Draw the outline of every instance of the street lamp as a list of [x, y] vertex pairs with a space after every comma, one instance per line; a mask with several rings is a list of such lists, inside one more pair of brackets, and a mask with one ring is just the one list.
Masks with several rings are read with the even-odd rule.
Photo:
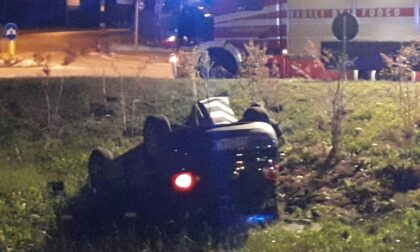
[[139, 0], [135, 0], [134, 3], [135, 18], [134, 19], [134, 44], [136, 48], [138, 45], [138, 32], [139, 24], [138, 26], [139, 19], [138, 4]]
[[70, 10], [75, 9], [80, 7], [80, 0], [67, 0], [66, 3], [66, 26], [68, 29], [69, 25], [69, 14]]
[[282, 51], [282, 66], [283, 78], [286, 78], [286, 73], [287, 75], [286, 68], [287, 70], [286, 65], [286, 59], [288, 52], [288, 51], [285, 47]]
[[104, 19], [104, 14], [106, 9], [106, 5], [105, 0], [101, 0], [100, 2], [100, 6], [99, 9], [100, 7], [101, 18], [100, 25], [99, 23], [100, 28], [105, 28], [106, 26]]

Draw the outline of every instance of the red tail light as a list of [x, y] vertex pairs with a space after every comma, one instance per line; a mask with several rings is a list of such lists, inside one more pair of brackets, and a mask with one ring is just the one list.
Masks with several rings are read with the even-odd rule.
[[197, 179], [196, 178], [192, 173], [188, 172], [183, 172], [181, 173], [180, 173], [173, 175], [172, 180], [172, 185], [174, 190], [179, 191], [189, 191], [195, 187]]
[[266, 167], [262, 169], [263, 174], [266, 179], [268, 180], [275, 181], [279, 178], [279, 174], [281, 170], [281, 168], [279, 164], [277, 164], [275, 165], [270, 167]]

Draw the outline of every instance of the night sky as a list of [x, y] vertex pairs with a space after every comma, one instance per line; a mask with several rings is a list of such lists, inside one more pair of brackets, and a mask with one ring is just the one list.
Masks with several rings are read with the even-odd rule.
[[[76, 9], [68, 9], [66, 12], [66, 0], [0, 0], [0, 23], [3, 25], [9, 22], [17, 23], [19, 27], [24, 29], [33, 28], [70, 27], [68, 28], [87, 28], [98, 27], [101, 17], [99, 9], [100, 0], [81, 0], [81, 6]], [[114, 0], [107, 0], [107, 5], [106, 12], [103, 17], [109, 26], [117, 26], [126, 21], [127, 24], [132, 18], [132, 6], [116, 5]]]

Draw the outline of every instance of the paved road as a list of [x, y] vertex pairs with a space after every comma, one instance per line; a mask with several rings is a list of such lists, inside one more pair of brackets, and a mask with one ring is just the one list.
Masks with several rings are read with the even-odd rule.
[[[55, 51], [78, 50], [76, 51], [90, 50], [94, 48], [99, 44], [101, 44], [105, 47], [112, 43], [126, 43], [131, 42], [131, 33], [127, 30], [119, 29], [113, 29], [109, 30], [101, 30], [79, 31], [35, 32], [25, 31], [19, 33], [16, 41], [18, 52], [23, 53], [29, 52], [34, 53], [42, 53]], [[0, 46], [1, 44], [0, 51], [3, 53], [7, 52], [7, 47], [8, 41], [2, 36]]]
[[[99, 30], [97, 31], [50, 32], [36, 32], [20, 34], [17, 41], [17, 57], [20, 62], [12, 67], [0, 67], [0, 77], [13, 78], [11, 77], [34, 76], [42, 76], [42, 67], [37, 65], [34, 61], [34, 54], [43, 55], [51, 55], [50, 67], [52, 76], [101, 76], [104, 74], [110, 76], [116, 76], [120, 75], [165, 78], [173, 78], [170, 64], [168, 63], [169, 51], [159, 50], [150, 50], [144, 47], [140, 50], [127, 52], [118, 52], [118, 48], [130, 48], [131, 35], [128, 31], [122, 30]], [[0, 51], [4, 59], [8, 57], [7, 50], [7, 41], [3, 38], [0, 44]], [[73, 55], [71, 64], [63, 66], [64, 59], [70, 55]]]

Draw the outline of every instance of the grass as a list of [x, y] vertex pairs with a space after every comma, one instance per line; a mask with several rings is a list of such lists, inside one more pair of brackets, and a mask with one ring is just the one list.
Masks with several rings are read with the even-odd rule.
[[[50, 241], [58, 237], [54, 211], [58, 204], [57, 200], [48, 193], [47, 181], [65, 181], [67, 197], [77, 195], [86, 182], [87, 172], [87, 160], [90, 150], [99, 145], [111, 149], [115, 155], [121, 153], [142, 142], [141, 129], [146, 116], [152, 114], [165, 114], [172, 123], [181, 124], [188, 114], [194, 101], [191, 85], [185, 80], [168, 80], [125, 78], [122, 82], [117, 78], [107, 78], [104, 95], [102, 78], [67, 78], [60, 98], [60, 79], [51, 78], [47, 90], [52, 104], [52, 125], [47, 126], [47, 110], [41, 78], [32, 79], [0, 80], [0, 210], [0, 251], [37, 251], [58, 248]], [[320, 191], [326, 187], [334, 192], [332, 196], [344, 195], [340, 204], [332, 200], [325, 200], [320, 203], [311, 202], [309, 208], [320, 209], [321, 221], [299, 232], [287, 230], [288, 225], [282, 222], [263, 230], [253, 230], [245, 244], [239, 250], [248, 251], [418, 251], [420, 236], [420, 194], [418, 185], [408, 191], [396, 192], [393, 184], [397, 183], [398, 174], [380, 173], [386, 168], [390, 171], [408, 169], [415, 175], [420, 169], [419, 127], [416, 128], [416, 144], [407, 149], [402, 117], [399, 110], [398, 84], [386, 82], [357, 82], [346, 85], [347, 108], [343, 131], [343, 162], [327, 176], [324, 188], [312, 188]], [[250, 88], [248, 82], [243, 80], [209, 81], [209, 93], [213, 95], [228, 94], [238, 116], [254, 101], [263, 101], [274, 119], [281, 123], [287, 142], [281, 149], [286, 175], [300, 176], [308, 180], [324, 159], [330, 146], [329, 91], [334, 83], [322, 83], [294, 80], [260, 80], [257, 87]], [[86, 251], [128, 251], [169, 249], [182, 251], [197, 249], [197, 245], [186, 236], [180, 235], [174, 242], [164, 245], [159, 245], [133, 237], [118, 237], [95, 244], [87, 243], [82, 246]], [[335, 180], [331, 179], [339, 169], [348, 169], [357, 166], [356, 176]], [[289, 215], [282, 213], [285, 218], [308, 218], [308, 210], [302, 209]], [[78, 247], [70, 241], [64, 240], [59, 247], [71, 251]], [[127, 125], [133, 130], [128, 138], [122, 119], [123, 111], [127, 116]], [[208, 92], [199, 84], [198, 96], [204, 98]], [[205, 250], [223, 250], [223, 247], [203, 245]], [[285, 201], [296, 196], [290, 193], [285, 196]], [[121, 97], [123, 93], [126, 107], [122, 108]], [[360, 200], [356, 205], [346, 198]], [[356, 222], [360, 217], [366, 220]], [[367, 192], [369, 197], [361, 197]], [[420, 111], [413, 110], [418, 116]]]
[[344, 224], [336, 220], [326, 221], [319, 226], [305, 229], [298, 232], [292, 232], [285, 229], [281, 224], [274, 226], [262, 231], [253, 231], [244, 247], [243, 251], [262, 251], [266, 252], [273, 251], [370, 251], [418, 251], [420, 238], [420, 225], [419, 220], [420, 216], [418, 211], [409, 210], [408, 212], [396, 214], [384, 220], [360, 220], [353, 224]]

